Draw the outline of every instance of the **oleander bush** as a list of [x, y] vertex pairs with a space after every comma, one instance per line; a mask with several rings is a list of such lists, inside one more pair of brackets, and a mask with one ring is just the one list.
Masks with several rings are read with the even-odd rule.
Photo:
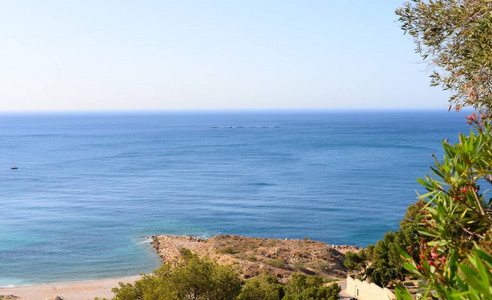
[[[492, 184], [492, 133], [489, 121], [474, 114], [467, 119], [474, 126], [469, 135], [460, 134], [458, 143], [452, 145], [444, 140], [443, 145], [445, 154], [442, 161], [436, 160], [431, 174], [419, 182], [429, 191], [420, 197], [427, 202], [427, 213], [420, 228], [421, 234], [428, 237], [430, 241], [423, 241], [419, 248], [419, 258], [412, 257], [404, 251], [400, 251], [406, 262], [403, 266], [418, 278], [421, 286], [425, 287], [424, 296], [431, 298], [454, 299], [492, 299], [492, 278], [491, 274], [492, 262], [492, 200], [487, 193]], [[409, 299], [409, 293], [399, 286], [397, 295], [401, 299]]]
[[[435, 159], [435, 166], [431, 167], [432, 174], [419, 181], [428, 191], [420, 198], [426, 202], [426, 216], [419, 225], [419, 232], [427, 238], [421, 241], [417, 257], [401, 248], [401, 255], [405, 261], [404, 268], [415, 276], [424, 290], [423, 298], [440, 299], [492, 299], [492, 200], [487, 192], [492, 185], [492, 134], [491, 130], [492, 108], [492, 0], [435, 0], [431, 1], [415, 0], [405, 2], [403, 6], [396, 11], [403, 30], [414, 38], [417, 53], [421, 54], [424, 60], [429, 60], [434, 71], [431, 77], [431, 84], [452, 92], [450, 107], [459, 110], [464, 106], [471, 106], [479, 112], [467, 117], [469, 125], [474, 125], [469, 135], [460, 134], [458, 143], [451, 145], [447, 141], [443, 141], [444, 156], [442, 160]], [[410, 293], [399, 285], [396, 292], [399, 299], [411, 299]]]

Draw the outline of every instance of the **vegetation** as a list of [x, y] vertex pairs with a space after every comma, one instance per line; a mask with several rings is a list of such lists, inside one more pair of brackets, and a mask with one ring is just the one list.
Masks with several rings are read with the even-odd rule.
[[[450, 108], [454, 106], [458, 110], [467, 105], [473, 106], [479, 113], [468, 116], [468, 123], [474, 127], [468, 136], [460, 134], [459, 143], [452, 145], [443, 141], [445, 155], [442, 161], [435, 160], [435, 166], [431, 168], [432, 174], [418, 181], [428, 190], [421, 198], [427, 203], [425, 217], [419, 225], [418, 232], [425, 236], [418, 248], [419, 256], [415, 257], [413, 251], [407, 252], [400, 248], [400, 253], [405, 260], [404, 267], [421, 281], [421, 285], [426, 287], [424, 297], [448, 299], [492, 299], [492, 202], [487, 195], [487, 190], [492, 184], [492, 134], [491, 130], [492, 106], [492, 0], [451, 0], [415, 1], [405, 3], [397, 12], [404, 31], [412, 36], [417, 46], [417, 52], [421, 54], [424, 60], [430, 58], [436, 69], [431, 77], [433, 85], [441, 85], [444, 89], [454, 92], [450, 100]], [[410, 293], [400, 286], [397, 290], [398, 299], [411, 299]]]
[[365, 267], [367, 260], [366, 253], [363, 249], [361, 252], [357, 253], [351, 252], [347, 252], [345, 258], [345, 260], [343, 264], [348, 270], [359, 270]]
[[280, 268], [284, 267], [284, 261], [280, 259], [269, 259], [266, 261], [266, 265], [267, 264], [271, 266], [276, 268]]
[[120, 287], [112, 289], [116, 296], [112, 299], [119, 300], [135, 300], [139, 299], [168, 300], [195, 299], [212, 299], [223, 300], [236, 299], [241, 290], [241, 281], [238, 276], [230, 266], [221, 266], [207, 259], [201, 259], [193, 255], [186, 257], [185, 261], [174, 266], [171, 262], [164, 264], [150, 275], [145, 275], [133, 285], [120, 283]]
[[285, 286], [285, 296], [281, 299], [286, 300], [334, 300], [339, 299], [338, 295], [341, 290], [338, 284], [334, 283], [329, 286], [323, 286], [323, 282], [322, 277], [316, 275], [307, 277], [301, 274], [292, 274], [289, 284]]
[[227, 246], [227, 247], [222, 248], [217, 251], [218, 253], [223, 254], [234, 254], [238, 253], [238, 250], [231, 246]]
[[238, 275], [231, 266], [221, 266], [207, 258], [203, 259], [186, 251], [186, 256], [182, 263], [168, 263], [164, 264], [150, 275], [145, 275], [133, 285], [120, 283], [120, 287], [112, 289], [115, 294], [114, 300], [183, 300], [187, 299], [202, 300], [295, 300], [336, 300], [340, 291], [339, 286], [335, 283], [329, 286], [325, 286], [322, 277], [318, 276], [307, 277], [300, 274], [293, 274], [289, 283], [285, 285], [281, 285], [274, 276], [263, 276], [247, 280], [243, 285]]
[[[344, 264], [348, 269], [362, 269], [362, 276], [383, 287], [390, 282], [398, 283], [411, 274], [420, 281], [419, 285], [424, 288], [425, 298], [442, 299], [492, 299], [492, 199], [487, 194], [487, 190], [492, 184], [492, 134], [490, 122], [474, 114], [467, 118], [474, 128], [469, 135], [460, 134], [458, 143], [452, 145], [444, 140], [443, 145], [445, 155], [442, 161], [435, 160], [435, 166], [431, 168], [432, 174], [418, 181], [428, 190], [426, 194], [420, 196], [421, 200], [409, 207], [398, 231], [388, 233], [374, 246], [368, 247], [364, 252], [347, 254]], [[396, 290], [399, 299], [411, 299], [410, 293], [400, 286]]]
[[[437, 161], [431, 175], [420, 181], [429, 192], [420, 198], [428, 200], [427, 213], [420, 230], [423, 235], [429, 237], [429, 241], [421, 243], [417, 260], [401, 250], [402, 256], [407, 260], [405, 268], [420, 278], [422, 286], [426, 286], [426, 295], [448, 299], [492, 299], [492, 277], [490, 271], [492, 264], [492, 204], [483, 188], [492, 186], [492, 133], [489, 122], [480, 119], [474, 115], [468, 118], [475, 126], [468, 136], [460, 135], [459, 143], [453, 145], [443, 142], [445, 154], [442, 162]], [[408, 299], [409, 294], [400, 287], [398, 292], [400, 299]]]
[[424, 213], [426, 209], [424, 201], [420, 201], [409, 206], [403, 219], [400, 223], [400, 229], [394, 232], [389, 232], [385, 234], [384, 238], [375, 245], [369, 245], [366, 249], [357, 253], [347, 252], [344, 266], [350, 270], [363, 270], [361, 274], [363, 279], [367, 279], [381, 286], [386, 286], [392, 282], [398, 282], [405, 279], [409, 272], [403, 268], [404, 261], [397, 249], [405, 249], [414, 255], [412, 256], [417, 258], [419, 253], [419, 249], [423, 236], [418, 232], [419, 224], [424, 217]]
[[285, 293], [282, 285], [278, 284], [277, 279], [271, 275], [269, 276], [264, 275], [257, 278], [248, 279], [242, 289], [240, 296], [239, 295], [238, 300], [255, 300], [259, 299], [266, 300], [274, 300], [283, 299]]
[[[469, 135], [460, 134], [458, 143], [453, 145], [443, 141], [444, 157], [442, 161], [436, 159], [431, 174], [418, 181], [428, 190], [416, 204], [410, 205], [398, 231], [386, 233], [383, 239], [359, 253], [347, 253], [344, 266], [351, 270], [360, 270], [363, 277], [382, 286], [403, 281], [410, 275], [418, 279], [425, 292], [424, 298], [441, 299], [492, 299], [492, 200], [486, 193], [492, 182], [492, 0], [411, 0], [396, 11], [404, 31], [413, 37], [418, 52], [433, 70], [431, 84], [452, 92], [450, 107], [459, 110], [465, 106], [471, 106], [480, 112], [468, 117], [468, 123], [474, 126]], [[335, 284], [325, 287], [321, 277], [293, 274], [288, 284], [281, 286], [273, 276], [264, 276], [246, 281], [243, 285], [231, 267], [222, 267], [206, 259], [202, 260], [190, 254], [184, 262], [174, 267], [167, 264], [133, 285], [122, 285], [114, 290], [116, 300], [147, 299], [263, 299], [267, 300], [338, 299], [339, 287]], [[398, 285], [396, 291], [398, 299], [413, 299], [408, 291]], [[223, 248], [223, 253], [234, 254], [234, 248]], [[275, 260], [269, 260], [269, 265], [281, 265]], [[303, 265], [299, 263], [294, 267], [301, 269]]]
[[435, 69], [431, 77], [431, 84], [453, 92], [450, 102], [450, 108], [454, 106], [458, 110], [467, 105], [483, 111], [491, 111], [492, 104], [492, 2], [488, 0], [436, 0], [430, 1], [414, 0], [407, 2], [396, 11], [403, 30], [414, 38], [416, 45], [416, 51], [426, 60], [430, 59], [430, 66]]

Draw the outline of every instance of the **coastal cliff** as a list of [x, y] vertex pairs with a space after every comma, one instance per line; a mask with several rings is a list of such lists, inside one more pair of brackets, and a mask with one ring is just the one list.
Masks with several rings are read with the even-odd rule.
[[220, 235], [205, 239], [188, 236], [159, 235], [151, 237], [152, 245], [163, 262], [179, 261], [188, 250], [201, 257], [207, 256], [215, 260], [220, 264], [231, 264], [236, 266], [243, 279], [254, 277], [264, 273], [276, 276], [280, 282], [287, 282], [292, 273], [304, 273], [308, 275], [319, 275], [326, 278], [342, 278], [346, 276], [346, 268], [342, 266], [346, 251], [357, 252], [362, 249], [355, 246], [342, 245], [344, 246], [329, 245], [319, 241], [291, 239], [256, 238], [232, 235]]

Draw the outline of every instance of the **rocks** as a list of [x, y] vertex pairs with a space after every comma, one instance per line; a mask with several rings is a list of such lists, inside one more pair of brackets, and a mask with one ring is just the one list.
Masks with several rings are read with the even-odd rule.
[[9, 295], [0, 295], [0, 299], [5, 300], [11, 300], [18, 299], [20, 298], [12, 294]]
[[347, 245], [337, 245], [333, 246], [332, 244], [332, 248], [335, 249], [341, 253], [345, 254], [347, 252], [354, 252], [358, 253], [359, 251], [363, 250], [363, 248], [355, 246]]
[[187, 236], [160, 235], [162, 236], [151, 236], [151, 244], [163, 262], [169, 262], [176, 261], [181, 259], [182, 254], [180, 250], [187, 249], [193, 252], [198, 245], [204, 244], [205, 240], [200, 238]]
[[325, 277], [344, 277], [347, 273], [342, 264], [348, 251], [357, 252], [363, 248], [347, 245], [339, 246], [330, 246], [325, 243], [306, 239], [302, 240], [288, 239], [277, 239], [255, 238], [231, 235], [219, 235], [206, 240], [197, 237], [162, 235], [160, 236], [151, 236], [153, 246], [163, 262], [176, 262], [182, 259], [183, 248], [185, 248], [200, 256], [209, 256], [220, 264], [232, 264], [237, 265], [242, 277], [247, 278], [255, 277], [265, 272], [278, 277], [281, 281], [286, 282], [293, 272], [302, 272], [308, 274], [315, 274]]

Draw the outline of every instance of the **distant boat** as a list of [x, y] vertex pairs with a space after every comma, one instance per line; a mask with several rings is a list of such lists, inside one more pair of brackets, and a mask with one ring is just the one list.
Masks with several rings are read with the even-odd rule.
[[13, 166], [9, 167], [13, 170], [15, 170], [19, 168], [16, 166]]

